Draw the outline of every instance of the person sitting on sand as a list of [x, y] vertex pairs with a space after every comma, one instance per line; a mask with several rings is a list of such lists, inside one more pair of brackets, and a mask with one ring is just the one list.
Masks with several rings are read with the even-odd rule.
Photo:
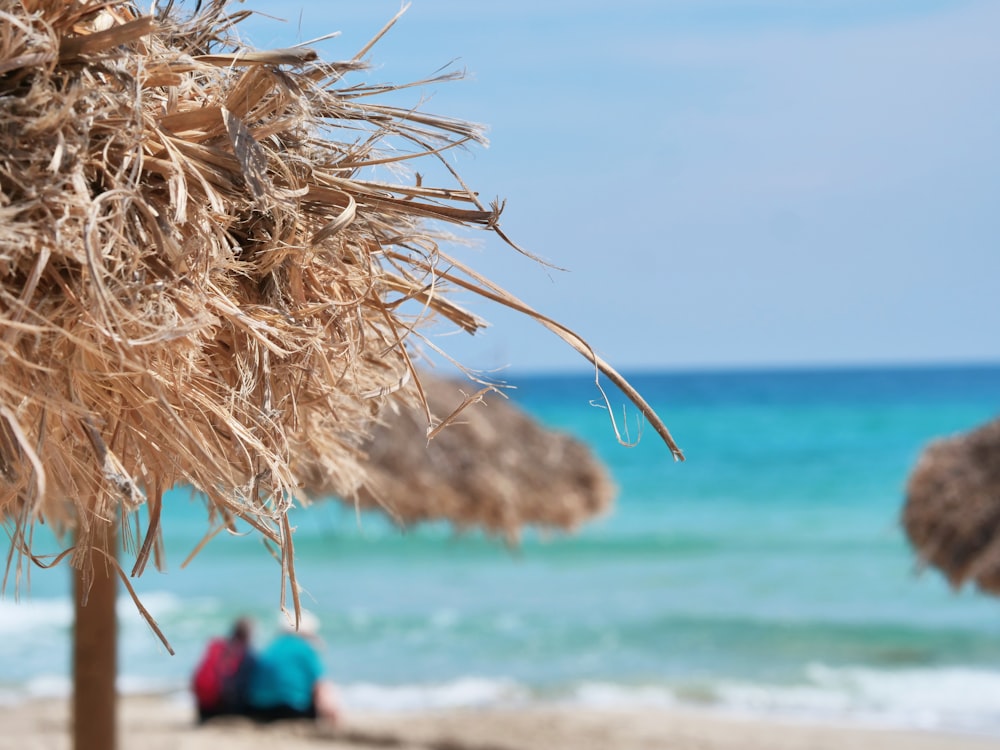
[[248, 710], [247, 693], [251, 675], [254, 669], [254, 658], [251, 647], [252, 622], [247, 618], [240, 618], [235, 622], [228, 638], [215, 638], [210, 641], [192, 677], [192, 690], [195, 696], [199, 722], [218, 716], [243, 714]]
[[320, 719], [328, 723], [337, 723], [339, 712], [334, 686], [323, 679], [323, 668], [319, 653], [319, 620], [313, 613], [302, 610], [298, 630], [285, 617], [281, 616], [281, 630], [274, 640], [258, 657], [249, 685], [250, 715], [261, 721], [301, 718]]

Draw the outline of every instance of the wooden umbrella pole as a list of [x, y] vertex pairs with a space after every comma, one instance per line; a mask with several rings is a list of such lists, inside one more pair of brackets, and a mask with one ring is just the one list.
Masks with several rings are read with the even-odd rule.
[[115, 750], [117, 743], [116, 719], [117, 629], [116, 613], [117, 573], [114, 568], [116, 532], [111, 526], [106, 533], [95, 535], [92, 546], [81, 566], [73, 568], [75, 611], [73, 662], [73, 750]]

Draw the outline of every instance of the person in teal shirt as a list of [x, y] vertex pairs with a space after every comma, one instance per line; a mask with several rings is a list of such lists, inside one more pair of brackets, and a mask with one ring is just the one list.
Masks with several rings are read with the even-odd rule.
[[248, 696], [252, 717], [262, 721], [297, 718], [324, 719], [330, 722], [336, 722], [338, 712], [332, 686], [323, 679], [323, 667], [318, 650], [320, 643], [318, 636], [319, 621], [311, 612], [302, 611], [298, 631], [283, 619], [283, 629], [257, 659], [250, 680]]

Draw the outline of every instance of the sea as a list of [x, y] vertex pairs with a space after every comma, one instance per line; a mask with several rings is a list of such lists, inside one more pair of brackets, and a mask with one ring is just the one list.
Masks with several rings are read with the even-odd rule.
[[[420, 711], [439, 708], [550, 706], [695, 710], [787, 720], [950, 730], [1000, 736], [1000, 600], [969, 589], [954, 592], [935, 569], [922, 569], [900, 526], [907, 476], [929, 441], [976, 427], [1000, 413], [1000, 365], [631, 373], [628, 378], [662, 416], [688, 459], [676, 463], [656, 435], [606, 382], [613, 410], [604, 408], [592, 374], [508, 376], [513, 400], [543, 423], [582, 438], [607, 465], [620, 491], [613, 510], [570, 535], [529, 531], [516, 548], [479, 533], [459, 533], [441, 522], [400, 531], [378, 514], [361, 513], [333, 499], [294, 511], [297, 566], [305, 606], [321, 618], [325, 665], [349, 711]], [[174, 488], [168, 496], [164, 513], [166, 568], [134, 580], [135, 589], [176, 652], [170, 655], [123, 593], [120, 603], [119, 688], [124, 692], [159, 692], [185, 702], [190, 674], [208, 638], [225, 632], [236, 616], [253, 616], [260, 645], [279, 627], [280, 568], [253, 534], [217, 536], [184, 568], [181, 564], [207, 531], [205, 506], [188, 488]], [[33, 574], [0, 598], [0, 703], [68, 694], [72, 612], [69, 572], [65, 565]], [[619, 445], [609, 419], [611, 414], [637, 446]]]

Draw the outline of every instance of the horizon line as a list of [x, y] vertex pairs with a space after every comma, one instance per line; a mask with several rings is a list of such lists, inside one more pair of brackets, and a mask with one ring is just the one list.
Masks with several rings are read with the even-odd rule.
[[[661, 365], [639, 365], [615, 369], [625, 377], [655, 374], [675, 374], [679, 375], [757, 373], [799, 373], [829, 371], [854, 371], [954, 370], [965, 369], [1000, 369], [1000, 359], [970, 359], [948, 360], [892, 360], [878, 361], [848, 360], [837, 362], [801, 362], [719, 363], [673, 363]], [[474, 371], [485, 377], [494, 378], [506, 376], [527, 377], [561, 377], [592, 376], [596, 374], [593, 366], [541, 368], [512, 366], [501, 370]]]

